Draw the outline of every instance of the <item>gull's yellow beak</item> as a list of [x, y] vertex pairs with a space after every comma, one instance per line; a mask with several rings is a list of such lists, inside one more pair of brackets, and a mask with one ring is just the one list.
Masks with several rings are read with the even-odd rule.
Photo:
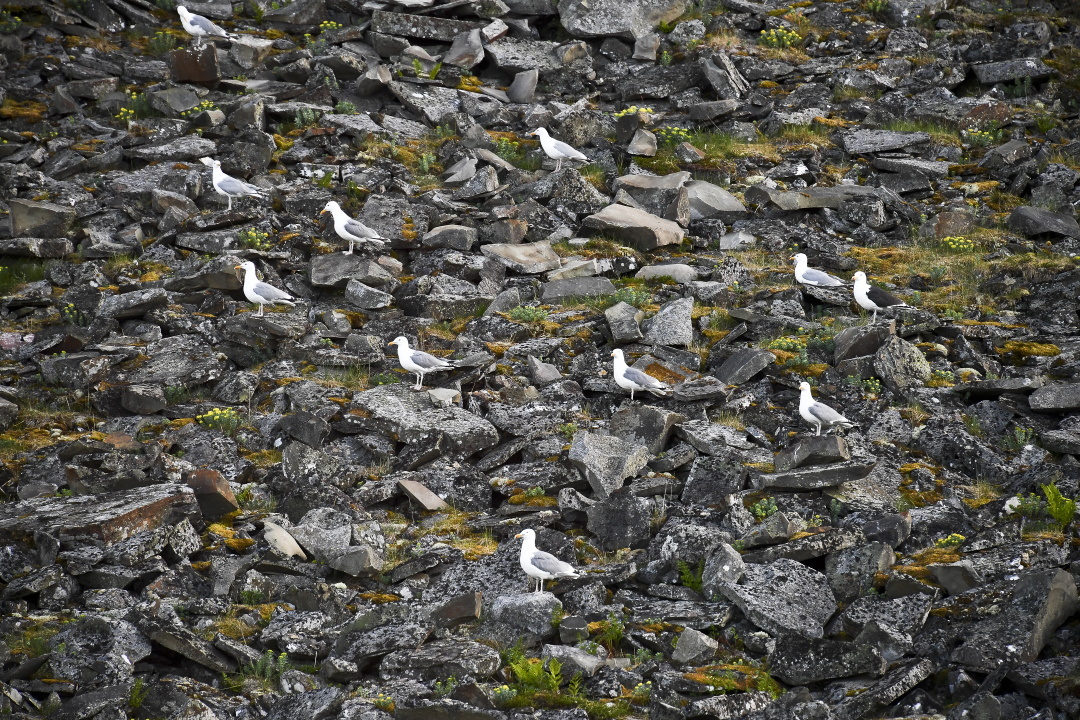
[[613, 350], [610, 354], [611, 357], [614, 357], [615, 356], [615, 352]]
[[389, 343], [388, 341], [388, 346], [392, 345], [396, 345], [396, 341], [390, 341]]
[[243, 266], [241, 265], [236, 265], [238, 266], [234, 266], [234, 269], [243, 269]]
[[320, 211], [320, 214], [324, 214], [328, 212], [328, 210], [324, 208], [324, 209]]
[[513, 537], [518, 538], [524, 537], [520, 534], [521, 533], [518, 534]]

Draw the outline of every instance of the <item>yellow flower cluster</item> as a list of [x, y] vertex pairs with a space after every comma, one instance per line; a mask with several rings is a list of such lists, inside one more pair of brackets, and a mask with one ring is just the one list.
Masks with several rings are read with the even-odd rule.
[[264, 251], [271, 249], [275, 244], [269, 240], [269, 233], [260, 231], [254, 228], [246, 228], [238, 233], [238, 238], [243, 246]]
[[657, 129], [655, 132], [660, 141], [667, 144], [676, 144], [682, 142], [687, 142], [691, 139], [692, 135], [690, 131], [684, 128], [669, 126], [665, 126]]
[[652, 113], [654, 108], [648, 107], [639, 107], [635, 105], [613, 113], [613, 116], [617, 118], [642, 113]]
[[394, 712], [396, 706], [393, 698], [387, 695], [380, 693], [372, 699], [373, 704], [378, 708], [387, 712]]
[[966, 537], [957, 533], [953, 533], [945, 538], [940, 539], [935, 542], [935, 546], [943, 548], [948, 547], [955, 547], [961, 545], [966, 539]]
[[940, 243], [943, 250], [960, 253], [970, 252], [974, 250], [975, 246], [973, 241], [962, 236], [949, 236], [941, 239]]
[[196, 417], [196, 421], [201, 425], [209, 429], [215, 429], [227, 434], [232, 434], [239, 428], [241, 421], [239, 412], [233, 408], [213, 408], [203, 414]]
[[135, 119], [135, 113], [132, 109], [124, 107], [118, 110], [115, 116], [116, 119], [126, 122]]
[[785, 336], [773, 340], [763, 344], [764, 349], [772, 349], [798, 353], [806, 350], [806, 338]]
[[998, 141], [1000, 135], [1000, 131], [968, 130], [964, 130], [964, 137], [972, 146], [986, 146]]
[[216, 104], [209, 100], [202, 100], [197, 106], [181, 112], [180, 114], [185, 117], [190, 117], [204, 111], [216, 110], [217, 108]]
[[336, 30], [340, 29], [343, 27], [340, 23], [333, 21], [324, 21], [320, 23], [320, 31], [322, 32]]
[[798, 45], [802, 39], [796, 32], [783, 28], [777, 28], [777, 29], [761, 31], [759, 42], [762, 46], [773, 48], [786, 48]]

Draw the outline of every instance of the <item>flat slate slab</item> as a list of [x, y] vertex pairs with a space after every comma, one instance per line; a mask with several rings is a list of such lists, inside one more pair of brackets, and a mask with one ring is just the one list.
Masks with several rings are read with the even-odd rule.
[[0, 540], [15, 540], [40, 531], [54, 536], [63, 535], [94, 536], [109, 544], [121, 541], [139, 532], [177, 523], [186, 518], [199, 518], [201, 515], [194, 491], [185, 484], [148, 485], [139, 489], [73, 497], [47, 497], [0, 505]]

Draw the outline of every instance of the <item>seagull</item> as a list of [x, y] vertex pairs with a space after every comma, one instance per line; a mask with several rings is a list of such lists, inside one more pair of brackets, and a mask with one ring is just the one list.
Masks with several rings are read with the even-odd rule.
[[235, 39], [235, 35], [229, 33], [205, 17], [190, 12], [182, 5], [176, 8], [184, 30], [195, 38], [197, 45], [201, 46], [202, 38], [206, 36], [214, 36]]
[[656, 395], [665, 395], [669, 389], [668, 385], [641, 371], [627, 366], [621, 349], [615, 349], [610, 353], [614, 360], [614, 378], [617, 385], [624, 389], [630, 390], [632, 401], [635, 391], [646, 390]]
[[588, 161], [588, 158], [580, 152], [568, 144], [553, 138], [549, 135], [547, 129], [542, 126], [527, 134], [538, 136], [542, 148], [544, 152], [549, 158], [557, 160], [556, 172], [560, 169], [562, 160], [567, 159], [583, 161]]
[[797, 253], [792, 258], [795, 263], [795, 277], [798, 282], [806, 285], [822, 287], [832, 287], [841, 286], [845, 284], [841, 279], [822, 271], [816, 269], [808, 268], [807, 263], [807, 256], [802, 253]]
[[823, 426], [826, 431], [835, 426], [846, 428], [854, 427], [855, 424], [830, 407], [813, 399], [809, 382], [802, 381], [799, 385], [801, 392], [799, 411], [803, 419], [816, 426], [816, 435], [820, 437]]
[[258, 280], [254, 263], [249, 260], [235, 267], [235, 269], [243, 269], [245, 273], [243, 289], [248, 301], [259, 305], [259, 316], [263, 316], [265, 304], [281, 303], [291, 307], [295, 305], [295, 298], [288, 293], [269, 284]]
[[333, 218], [335, 232], [341, 238], [349, 241], [349, 250], [345, 254], [353, 254], [355, 242], [375, 240], [384, 242], [388, 240], [382, 237], [375, 231], [349, 216], [344, 212], [336, 201], [328, 201], [320, 214], [331, 213]]
[[234, 197], [238, 198], [250, 196], [264, 198], [266, 197], [266, 190], [227, 175], [221, 170], [220, 161], [204, 157], [199, 160], [204, 164], [212, 168], [212, 182], [215, 189], [218, 193], [227, 197], [228, 201], [227, 211], [231, 211], [231, 201]]
[[414, 389], [418, 390], [422, 389], [423, 376], [429, 372], [439, 372], [454, 369], [453, 365], [442, 359], [421, 351], [410, 349], [407, 337], [399, 336], [387, 345], [396, 345], [400, 364], [403, 368], [417, 376], [417, 383]]
[[580, 576], [579, 572], [571, 565], [546, 552], [537, 549], [535, 543], [535, 531], [531, 529], [525, 529], [514, 537], [522, 539], [520, 555], [520, 564], [524, 572], [531, 578], [537, 580], [537, 592], [542, 592], [544, 580], [563, 578], [576, 578]]
[[869, 284], [864, 272], [858, 271], [853, 274], [854, 285], [853, 290], [854, 297], [859, 306], [866, 310], [873, 311], [872, 322], [876, 322], [876, 314], [878, 310], [893, 307], [911, 307], [900, 299], [885, 291]]

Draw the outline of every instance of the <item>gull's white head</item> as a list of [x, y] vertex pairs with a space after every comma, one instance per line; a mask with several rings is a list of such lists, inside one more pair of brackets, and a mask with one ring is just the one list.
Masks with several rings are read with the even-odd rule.
[[528, 135], [544, 137], [548, 135], [546, 128], [542, 127], [539, 127], [534, 130], [526, 134]]
[[390, 345], [397, 345], [401, 348], [408, 349], [409, 345], [407, 338], [404, 336], [399, 336], [392, 341], [387, 344]]
[[324, 208], [320, 214], [325, 214], [323, 213], [329, 212], [333, 213], [341, 210], [339, 205], [336, 201], [332, 201], [332, 200], [327, 202]]
[[806, 393], [811, 392], [811, 387], [808, 382], [802, 381], [799, 386], [801, 392]]
[[242, 269], [246, 272], [255, 272], [256, 269], [254, 263], [251, 261], [246, 261], [238, 265], [236, 265], [234, 269]]
[[209, 167], [216, 167], [220, 165], [220, 163], [218, 160], [207, 157], [203, 157], [199, 159], [203, 164]]
[[614, 358], [618, 360], [623, 360], [623, 351], [620, 349], [615, 349], [609, 354]]
[[527, 541], [535, 541], [535, 531], [531, 529], [523, 529], [519, 534], [515, 535], [515, 538], [521, 538]]
[[176, 9], [179, 15], [183, 17], [186, 17], [190, 15], [189, 11], [187, 10], [185, 6], [179, 5]]
[[792, 259], [797, 266], [807, 264], [807, 256], [802, 253], [798, 253], [791, 257]]
[[858, 271], [853, 274], [853, 281], [856, 283], [867, 284], [867, 277], [863, 271]]

